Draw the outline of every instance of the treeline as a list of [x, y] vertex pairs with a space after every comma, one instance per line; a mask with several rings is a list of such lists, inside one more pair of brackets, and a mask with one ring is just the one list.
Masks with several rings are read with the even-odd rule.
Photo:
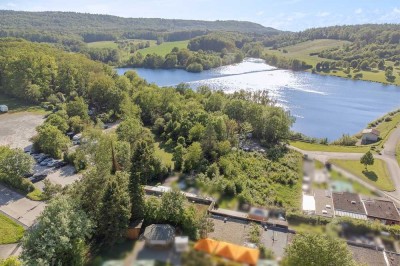
[[233, 53], [218, 53], [210, 51], [204, 51], [200, 50], [196, 52], [191, 51], [187, 49], [181, 49], [174, 47], [171, 52], [164, 57], [156, 54], [148, 54], [144, 56], [138, 51], [132, 56], [127, 63], [128, 66], [150, 68], [154, 69], [161, 68], [165, 69], [180, 68], [184, 69], [190, 72], [199, 72], [224, 65], [241, 62], [244, 57], [243, 53], [239, 50]]
[[278, 67], [279, 68], [295, 70], [294, 71], [311, 69], [313, 67], [305, 62], [297, 59], [289, 59], [282, 56], [271, 55], [267, 53], [265, 54], [264, 54], [262, 58], [266, 61], [267, 64]]

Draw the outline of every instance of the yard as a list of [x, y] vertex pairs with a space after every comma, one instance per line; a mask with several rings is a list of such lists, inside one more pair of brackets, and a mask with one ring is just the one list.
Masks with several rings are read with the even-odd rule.
[[375, 194], [370, 190], [359, 183], [349, 179], [345, 177], [338, 172], [333, 170], [331, 170], [330, 173], [331, 179], [332, 181], [336, 181], [343, 182], [349, 184], [353, 188], [353, 192], [368, 196], [375, 196]]
[[15, 243], [19, 241], [22, 237], [24, 233], [24, 228], [20, 225], [6, 216], [2, 214], [0, 214], [0, 244], [6, 244]]
[[374, 165], [368, 167], [368, 171], [366, 171], [364, 166], [357, 160], [342, 160], [334, 159], [329, 161], [330, 162], [344, 169], [357, 176], [363, 180], [373, 185], [379, 189], [386, 191], [394, 191], [395, 188], [391, 179], [385, 162], [379, 159], [375, 159]]
[[160, 143], [158, 142], [157, 141], [154, 145], [155, 151], [155, 156], [159, 158], [166, 167], [171, 167], [169, 168], [174, 169], [174, 162], [172, 161], [172, 157], [173, 157], [172, 153], [167, 152], [166, 150], [160, 147]]
[[370, 146], [348, 146], [330, 145], [326, 145], [313, 143], [309, 143], [300, 141], [290, 141], [290, 145], [303, 150], [308, 151], [316, 151], [331, 152], [335, 152], [356, 153], [364, 153], [370, 150]]

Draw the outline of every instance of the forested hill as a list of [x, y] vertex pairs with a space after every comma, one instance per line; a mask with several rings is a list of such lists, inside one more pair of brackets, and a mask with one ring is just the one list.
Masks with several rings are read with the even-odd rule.
[[0, 10], [0, 27], [3, 35], [7, 32], [14, 30], [21, 31], [26, 31], [70, 33], [77, 34], [85, 37], [85, 34], [92, 33], [102, 33], [114, 35], [123, 34], [128, 35], [137, 32], [161, 32], [198, 31], [204, 32], [213, 31], [230, 31], [243, 33], [270, 34], [276, 34], [281, 32], [275, 29], [265, 27], [259, 24], [243, 21], [209, 21], [168, 19], [154, 18], [125, 18], [108, 15], [103, 15], [69, 12], [34, 12], [14, 11]]

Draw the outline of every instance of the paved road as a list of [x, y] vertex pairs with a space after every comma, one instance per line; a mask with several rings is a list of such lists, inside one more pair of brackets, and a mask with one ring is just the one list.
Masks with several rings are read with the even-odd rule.
[[33, 225], [36, 219], [45, 208], [45, 203], [43, 202], [32, 201], [20, 194], [0, 184], [0, 212], [2, 212], [8, 216], [14, 219], [26, 227]]

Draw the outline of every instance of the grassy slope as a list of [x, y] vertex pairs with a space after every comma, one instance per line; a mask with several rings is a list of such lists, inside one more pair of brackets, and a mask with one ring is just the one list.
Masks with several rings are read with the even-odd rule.
[[400, 125], [400, 112], [399, 112], [392, 116], [392, 120], [390, 121], [383, 121], [376, 126], [376, 129], [380, 131], [380, 136], [382, 139], [382, 140], [378, 145], [379, 149], [382, 149], [382, 146], [387, 140], [390, 135], [391, 131], [398, 125]]
[[190, 41], [178, 41], [174, 42], [165, 42], [159, 45], [151, 46], [147, 48], [146, 48], [136, 51], [142, 53], [143, 55], [152, 54], [154, 53], [161, 56], [165, 56], [167, 54], [171, 52], [171, 51], [174, 47], [183, 48], [187, 48], [188, 42]]
[[87, 44], [89, 48], [111, 48], [116, 49], [118, 48], [118, 44], [116, 42], [112, 41], [97, 41], [99, 42], [95, 42], [87, 43]]
[[[320, 40], [315, 40], [303, 42], [298, 44], [284, 47], [277, 50], [270, 50], [270, 48], [266, 48], [265, 52], [269, 54], [274, 54], [278, 56], [282, 56], [293, 59], [295, 58], [304, 61], [308, 64], [315, 66], [318, 62], [325, 61], [335, 61], [330, 59], [320, 58], [317, 56], [310, 56], [310, 52], [311, 53], [319, 52], [328, 49], [341, 46], [351, 42], [345, 41], [334, 40], [326, 39], [318, 39]], [[372, 71], [364, 71], [356, 72], [364, 74], [362, 80], [372, 81], [376, 82], [387, 83], [385, 76], [385, 72], [378, 70], [374, 70]], [[330, 71], [328, 72], [319, 72], [319, 74], [326, 75], [330, 75], [347, 78], [347, 74], [340, 70], [335, 71], [337, 72]], [[394, 84], [400, 85], [400, 77], [398, 74]], [[283, 50], [287, 50], [289, 53], [283, 53]], [[350, 73], [353, 77], [355, 73], [351, 72]]]
[[374, 165], [368, 167], [368, 172], [365, 171], [365, 167], [357, 160], [341, 160], [335, 159], [330, 162], [348, 171], [380, 189], [386, 191], [394, 191], [395, 188], [391, 179], [387, 168], [385, 162], [379, 159], [375, 159]]
[[319, 144], [309, 143], [298, 141], [291, 141], [290, 144], [291, 145], [300, 149], [308, 151], [315, 151], [334, 152], [338, 152], [359, 153], [364, 153], [371, 149], [370, 148], [369, 146], [347, 146], [329, 145], [325, 145]]
[[[334, 40], [328, 39], [319, 39], [321, 40], [316, 40], [303, 42], [298, 44], [285, 47], [281, 48], [278, 50], [273, 50], [267, 49], [266, 52], [270, 54], [274, 54], [285, 57], [290, 58], [294, 58], [299, 59], [308, 63], [309, 64], [314, 65], [322, 60], [327, 61], [334, 61], [332, 60], [328, 60], [320, 58], [317, 56], [309, 56], [310, 53], [320, 52], [324, 50], [332, 48], [341, 46], [345, 44], [349, 44], [351, 42], [345, 41]], [[287, 50], [289, 53], [283, 53], [283, 50]]]
[[7, 217], [2, 214], [0, 214], [0, 244], [4, 244], [15, 243], [19, 241], [22, 237], [24, 233], [24, 228], [18, 224], [14, 221]]

